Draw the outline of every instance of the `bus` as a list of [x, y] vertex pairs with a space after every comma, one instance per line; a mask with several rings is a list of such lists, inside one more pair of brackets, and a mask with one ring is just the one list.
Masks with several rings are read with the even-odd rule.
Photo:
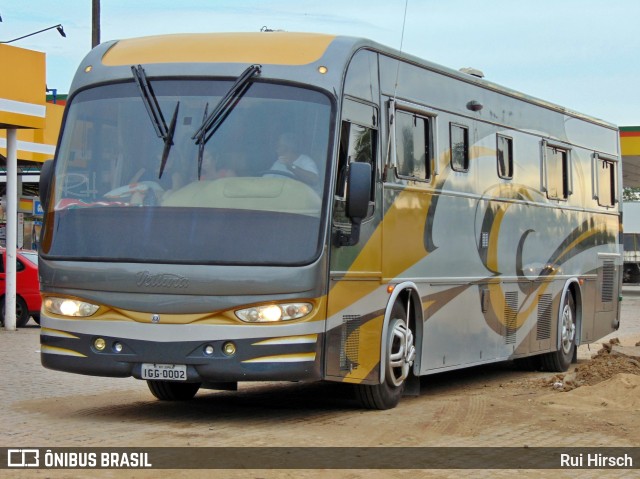
[[45, 216], [40, 252], [41, 295], [41, 360], [44, 367], [79, 374], [141, 379], [159, 400], [188, 400], [201, 388], [233, 390], [243, 381], [331, 381], [343, 383], [365, 409], [395, 408], [401, 396], [419, 393], [420, 376], [508, 360], [528, 368], [565, 371], [576, 358], [576, 346], [598, 340], [619, 327], [622, 268], [620, 195], [622, 175], [616, 126], [489, 82], [475, 71], [449, 69], [362, 38], [291, 32], [166, 34], [107, 42], [95, 47], [80, 64], [71, 86], [55, 158], [43, 165], [40, 187]]

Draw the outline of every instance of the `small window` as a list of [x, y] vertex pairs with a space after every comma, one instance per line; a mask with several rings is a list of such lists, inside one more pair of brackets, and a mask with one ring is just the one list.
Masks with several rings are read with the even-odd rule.
[[344, 201], [349, 163], [356, 161], [370, 163], [372, 170], [372, 177], [371, 202], [374, 198], [376, 170], [377, 135], [378, 109], [372, 105], [346, 97], [343, 106], [338, 162], [338, 177], [335, 196]]
[[451, 168], [455, 171], [467, 172], [469, 168], [469, 147], [468, 128], [450, 123]]
[[360, 98], [372, 103], [377, 103], [379, 96], [378, 67], [378, 54], [372, 51], [361, 50], [354, 55], [351, 61], [345, 78], [344, 89], [345, 95], [349, 95]]
[[429, 119], [410, 113], [396, 110], [395, 135], [397, 166], [397, 175], [402, 178], [407, 178], [417, 180], [428, 180], [431, 175], [428, 146], [429, 144]]
[[616, 171], [615, 162], [611, 160], [600, 158], [598, 158], [596, 163], [597, 171], [597, 197], [599, 206], [611, 207], [615, 205], [616, 201]]
[[336, 189], [336, 197], [344, 202], [345, 198], [348, 166], [351, 162], [365, 162], [370, 164], [372, 168], [372, 177], [371, 200], [374, 201], [375, 193], [376, 147], [376, 130], [346, 121], [342, 122], [340, 149], [338, 163], [338, 179]]
[[[16, 259], [16, 272], [20, 272], [24, 270], [25, 266], [20, 259]], [[3, 254], [1, 261], [0, 259], [0, 273], [5, 273], [4, 261], [5, 259]]]
[[566, 200], [570, 194], [570, 171], [569, 152], [568, 150], [544, 144], [545, 152], [546, 183], [547, 196], [549, 199]]
[[377, 149], [377, 130], [348, 121], [342, 121], [338, 160], [337, 182], [336, 187], [333, 220], [333, 225], [347, 232], [351, 227], [351, 221], [346, 214], [347, 177], [349, 165], [354, 162], [362, 162], [369, 163], [372, 167], [371, 194], [367, 217], [373, 215], [375, 208], [376, 153]]
[[501, 135], [497, 135], [497, 165], [499, 177], [505, 179], [513, 179], [513, 139]]

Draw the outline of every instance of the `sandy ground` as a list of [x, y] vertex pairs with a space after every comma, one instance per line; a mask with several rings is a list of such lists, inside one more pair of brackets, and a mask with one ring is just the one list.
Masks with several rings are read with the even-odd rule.
[[[138, 447], [177, 446], [206, 447], [236, 446], [245, 447], [350, 446], [401, 447], [607, 447], [616, 448], [640, 446], [640, 360], [636, 344], [640, 341], [639, 294], [624, 297], [621, 330], [592, 345], [579, 347], [578, 363], [566, 374], [520, 371], [510, 362], [425, 377], [421, 382], [421, 396], [404, 398], [398, 407], [389, 411], [367, 411], [359, 409], [346, 387], [335, 384], [271, 383], [241, 384], [239, 391], [201, 391], [191, 403], [156, 402], [142, 382], [131, 379], [90, 378], [45, 370], [39, 365], [37, 328], [0, 334], [0, 352], [32, 372], [27, 376], [5, 370], [2, 397], [5, 413], [0, 429], [1, 447]], [[608, 477], [638, 477], [638, 470], [627, 470], [389, 470], [273, 470], [267, 462], [261, 469], [203, 471], [199, 470], [141, 471], [104, 470], [98, 471], [0, 471], [1, 477], [133, 477], [154, 478], [161, 474], [167, 477], [283, 478], [492, 477]]]

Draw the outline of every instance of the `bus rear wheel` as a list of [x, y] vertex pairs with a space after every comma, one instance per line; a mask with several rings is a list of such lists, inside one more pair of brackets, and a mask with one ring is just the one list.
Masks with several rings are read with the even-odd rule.
[[186, 383], [166, 381], [147, 380], [147, 384], [151, 392], [157, 399], [165, 401], [178, 401], [189, 400], [193, 398], [201, 386], [201, 383]]
[[575, 301], [571, 292], [567, 291], [563, 299], [561, 306], [560, 343], [560, 350], [542, 355], [542, 364], [545, 370], [555, 372], [562, 372], [567, 371], [574, 357], [576, 349], [576, 333], [577, 329]]
[[411, 369], [416, 353], [413, 334], [408, 325], [408, 320], [403, 306], [398, 303], [394, 306], [388, 328], [386, 353], [383, 359], [385, 370], [385, 379], [382, 384], [372, 385], [356, 385], [356, 394], [359, 402], [364, 408], [383, 410], [394, 408], [398, 403], [403, 393], [407, 379], [411, 373]]

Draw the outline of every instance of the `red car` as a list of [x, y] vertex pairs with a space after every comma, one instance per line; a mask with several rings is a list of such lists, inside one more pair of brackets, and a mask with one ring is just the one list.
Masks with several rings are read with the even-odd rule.
[[[40, 294], [38, 271], [38, 254], [36, 251], [24, 250], [17, 250], [16, 279], [16, 327], [24, 327], [32, 316], [39, 325], [40, 317], [41, 298]], [[0, 265], [0, 279], [1, 313], [0, 322], [4, 323], [5, 311], [6, 269], [6, 250], [1, 247], [2, 261]]]

